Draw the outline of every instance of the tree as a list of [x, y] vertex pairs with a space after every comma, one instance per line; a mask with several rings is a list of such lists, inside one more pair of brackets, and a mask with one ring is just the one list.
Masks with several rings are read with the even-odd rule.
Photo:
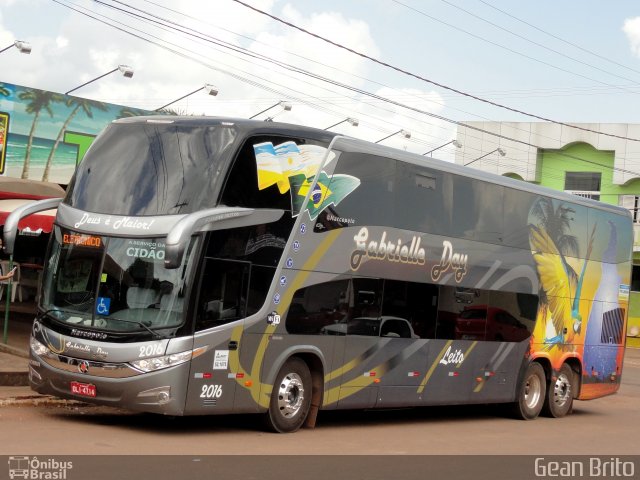
[[183, 116], [187, 116], [187, 111], [183, 109], [184, 110], [180, 110], [173, 108], [162, 108], [164, 109], [157, 110], [155, 114], [164, 115]]
[[123, 118], [128, 118], [137, 116], [148, 115], [145, 111], [138, 109], [130, 107], [123, 107], [120, 111], [117, 117], [118, 119]]
[[32, 145], [37, 124], [42, 110], [45, 110], [53, 118], [53, 113], [51, 106], [51, 102], [62, 102], [64, 98], [61, 94], [35, 89], [26, 89], [18, 94], [20, 100], [31, 102], [25, 108], [26, 113], [33, 114], [34, 118], [30, 131], [27, 145], [21, 178], [28, 180]]
[[52, 149], [49, 154], [43, 174], [42, 181], [48, 181], [51, 167], [56, 150], [67, 128], [78, 112], [82, 110], [89, 118], [93, 118], [92, 108], [103, 111], [107, 111], [107, 107], [105, 103], [86, 99], [77, 97], [68, 97], [65, 103], [66, 107], [74, 107], [65, 121], [58, 134]]
[[565, 263], [564, 256], [572, 254], [578, 255], [578, 239], [573, 235], [569, 235], [565, 232], [571, 228], [570, 222], [574, 220], [573, 215], [576, 211], [572, 208], [568, 207], [563, 203], [559, 203], [555, 208], [552, 200], [549, 198], [540, 198], [533, 207], [531, 212], [538, 221], [540, 227], [544, 229], [555, 244]]

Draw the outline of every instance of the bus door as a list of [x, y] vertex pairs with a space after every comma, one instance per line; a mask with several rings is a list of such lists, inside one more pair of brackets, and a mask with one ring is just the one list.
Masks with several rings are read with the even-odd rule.
[[435, 338], [431, 345], [428, 361], [429, 373], [422, 385], [424, 404], [479, 403], [512, 400], [520, 365], [525, 356], [534, 322], [537, 300], [536, 296], [506, 292], [502, 292], [443, 285], [440, 289]]
[[237, 372], [232, 371], [233, 356], [238, 354], [238, 346], [231, 337], [233, 329], [232, 324], [241, 322], [245, 318], [247, 309], [246, 294], [248, 287], [250, 264], [242, 261], [213, 258], [205, 258], [203, 275], [197, 309], [194, 348], [207, 347], [207, 351], [192, 360], [186, 407], [187, 413], [227, 413], [235, 411], [236, 400]]
[[379, 336], [379, 330], [380, 305], [383, 280], [375, 279], [356, 278], [349, 281], [345, 301], [345, 316], [337, 325], [330, 327], [346, 337], [338, 408], [369, 408], [374, 406], [377, 398], [378, 386], [382, 372], [380, 366], [385, 364], [385, 353], [384, 345]]
[[339, 404], [340, 408], [365, 408], [375, 406], [394, 406], [415, 404], [417, 400], [416, 387], [420, 373], [424, 371], [428, 341], [420, 338], [413, 328], [412, 317], [417, 315], [416, 311], [411, 312], [411, 294], [418, 300], [419, 285], [405, 282], [365, 278], [353, 278], [352, 283], [353, 299], [346, 331], [345, 367], [353, 371], [342, 384]]
[[431, 333], [431, 339], [424, 374], [421, 379], [418, 389], [421, 396], [421, 403], [432, 405], [468, 402], [475, 385], [476, 372], [475, 368], [476, 346], [485, 339], [487, 298], [483, 297], [481, 290], [444, 285], [435, 287], [438, 291], [438, 301], [435, 325], [435, 331]]
[[430, 284], [390, 280], [385, 280], [380, 321], [380, 340], [387, 352], [387, 359], [384, 368], [385, 372], [380, 379], [378, 397], [376, 406], [385, 407], [399, 407], [421, 404], [421, 394], [418, 390], [422, 381], [427, 373], [427, 365], [430, 343], [435, 326], [438, 296], [438, 287]]

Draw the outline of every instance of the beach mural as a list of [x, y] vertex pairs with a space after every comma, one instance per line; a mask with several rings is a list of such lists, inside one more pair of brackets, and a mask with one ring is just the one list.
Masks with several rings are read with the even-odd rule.
[[96, 136], [107, 124], [115, 119], [133, 116], [156, 114], [155, 112], [119, 105], [106, 103], [23, 86], [0, 82], [0, 174], [5, 176], [67, 184], [70, 180], [76, 166], [81, 160]]

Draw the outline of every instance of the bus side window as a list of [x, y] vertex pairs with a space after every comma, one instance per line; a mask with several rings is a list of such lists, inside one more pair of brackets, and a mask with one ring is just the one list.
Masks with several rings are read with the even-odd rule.
[[435, 338], [435, 333], [438, 299], [438, 286], [432, 284], [391, 280], [384, 280], [384, 293], [382, 305], [382, 317], [397, 317], [407, 320], [412, 330], [409, 334], [411, 338]]
[[485, 290], [444, 285], [440, 287], [436, 333], [436, 339], [454, 339], [483, 341], [486, 337], [487, 314], [489, 306], [489, 292]]
[[200, 302], [201, 306], [196, 325], [197, 331], [238, 320], [245, 317], [247, 288], [249, 273], [249, 265], [245, 262], [210, 259], [206, 259], [205, 269], [201, 285], [201, 297]]
[[289, 334], [304, 334], [345, 335], [347, 331], [347, 322], [349, 314], [349, 280], [339, 280], [319, 284], [303, 288], [295, 292], [292, 302], [286, 315], [286, 328]]
[[219, 203], [230, 206], [237, 206], [259, 208], [273, 208], [291, 211], [291, 198], [289, 192], [281, 193], [276, 183], [259, 190], [256, 157], [254, 145], [270, 142], [275, 147], [289, 141], [293, 141], [296, 145], [315, 144], [327, 145], [310, 139], [259, 135], [247, 139], [236, 157], [230, 172], [225, 182], [224, 189]]
[[510, 292], [490, 291], [490, 307], [487, 322], [487, 340], [496, 341], [519, 342], [529, 338], [533, 331], [538, 304], [538, 299], [536, 295]]

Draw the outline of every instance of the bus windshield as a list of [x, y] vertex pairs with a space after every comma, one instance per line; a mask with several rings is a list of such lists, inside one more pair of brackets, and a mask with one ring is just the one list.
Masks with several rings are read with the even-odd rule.
[[84, 328], [93, 327], [102, 330], [123, 332], [176, 327], [183, 323], [183, 312], [189, 261], [194, 250], [194, 241], [185, 256], [180, 269], [164, 269], [164, 238], [118, 238], [83, 234], [55, 227], [50, 258], [44, 272], [42, 307], [49, 315], [67, 324]]
[[233, 144], [234, 130], [230, 127], [190, 124], [175, 125], [170, 123], [112, 124], [98, 137], [77, 170], [67, 190], [66, 203], [80, 210], [98, 213], [116, 213], [135, 216], [190, 213], [205, 208], [213, 208], [217, 202], [215, 194], [223, 169], [225, 153]]

